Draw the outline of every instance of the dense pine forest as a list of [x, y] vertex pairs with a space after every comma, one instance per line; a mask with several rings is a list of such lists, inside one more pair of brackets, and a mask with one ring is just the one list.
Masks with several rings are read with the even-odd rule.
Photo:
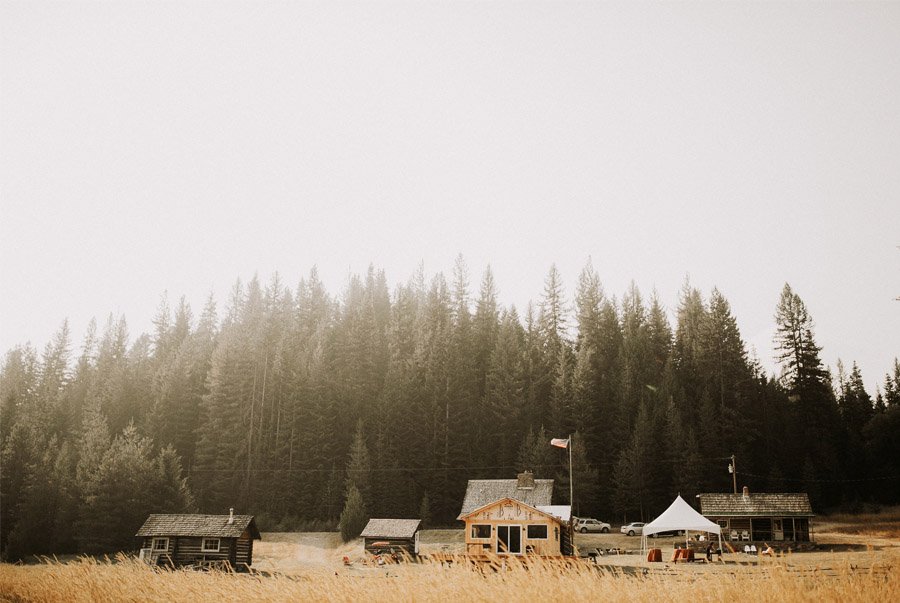
[[339, 296], [327, 291], [314, 270], [293, 289], [276, 276], [268, 282], [237, 283], [222, 307], [212, 298], [197, 313], [185, 302], [160, 304], [152, 333], [130, 334], [123, 316], [90, 327], [83, 343], [72, 342], [66, 322], [42, 352], [22, 345], [6, 353], [0, 377], [0, 544], [6, 558], [69, 552], [102, 553], [135, 546], [133, 534], [150, 512], [192, 511], [253, 513], [264, 530], [335, 529], [341, 517], [421, 517], [432, 525], [454, 525], [468, 478], [510, 478], [523, 468], [556, 480], [555, 503], [568, 503], [567, 452], [550, 446], [549, 439], [573, 434], [575, 513], [616, 521], [650, 519], [679, 493], [687, 499], [702, 491], [731, 491], [730, 456], [737, 456], [737, 483], [758, 491], [807, 491], [817, 511], [900, 501], [900, 364], [896, 361], [876, 393], [867, 392], [856, 364], [831, 371], [823, 365], [806, 305], [790, 286], [760, 296], [759, 304], [771, 304], [780, 375], [770, 377], [749, 354], [725, 296], [715, 289], [705, 294], [686, 283], [675, 302], [673, 325], [661, 300], [633, 286], [620, 295], [606, 292], [590, 263], [580, 272], [573, 299], [567, 299], [561, 275], [552, 267], [536, 302], [525, 308], [502, 307], [490, 268], [475, 286], [461, 257], [448, 280], [442, 273], [428, 279], [422, 270], [392, 292], [382, 271], [352, 277]]

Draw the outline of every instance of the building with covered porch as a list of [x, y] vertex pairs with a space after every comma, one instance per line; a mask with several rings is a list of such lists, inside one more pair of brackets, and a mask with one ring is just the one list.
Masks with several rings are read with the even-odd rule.
[[142, 539], [140, 559], [151, 564], [177, 566], [191, 565], [196, 566], [227, 566], [240, 570], [249, 568], [253, 558], [253, 541], [262, 538], [252, 515], [234, 515], [234, 509], [230, 509], [229, 515], [173, 514], [151, 514], [135, 535]]
[[732, 541], [745, 542], [808, 542], [813, 540], [811, 520], [814, 516], [807, 493], [750, 493], [748, 488], [744, 486], [742, 494], [720, 493], [705, 493], [697, 495], [700, 502], [700, 513], [720, 526], [723, 539]]

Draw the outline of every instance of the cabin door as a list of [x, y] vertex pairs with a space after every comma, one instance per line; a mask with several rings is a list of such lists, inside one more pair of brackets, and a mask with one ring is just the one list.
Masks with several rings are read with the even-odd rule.
[[521, 546], [522, 542], [521, 533], [521, 526], [517, 525], [502, 525], [497, 527], [497, 545], [496, 549], [498, 553], [514, 554], [517, 555], [521, 554]]
[[773, 539], [779, 541], [784, 540], [783, 520], [779, 518], [780, 519], [773, 519]]

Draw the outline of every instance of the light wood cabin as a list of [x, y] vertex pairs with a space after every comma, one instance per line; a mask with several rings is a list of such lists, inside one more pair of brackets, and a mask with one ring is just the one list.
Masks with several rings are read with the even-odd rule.
[[504, 555], [522, 555], [561, 556], [564, 549], [562, 544], [569, 529], [568, 523], [558, 517], [510, 497], [504, 497], [474, 510], [460, 517], [465, 523], [465, 533], [466, 551], [469, 555], [482, 555], [488, 553]]

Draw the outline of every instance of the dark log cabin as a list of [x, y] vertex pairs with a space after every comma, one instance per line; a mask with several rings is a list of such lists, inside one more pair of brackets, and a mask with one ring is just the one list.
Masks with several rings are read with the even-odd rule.
[[807, 493], [750, 493], [748, 488], [744, 487], [742, 494], [717, 493], [704, 493], [697, 495], [700, 501], [701, 513], [721, 527], [723, 540], [743, 542], [807, 542], [813, 540], [811, 522], [814, 516]]
[[244, 570], [252, 564], [253, 540], [261, 538], [252, 515], [234, 515], [233, 508], [229, 515], [171, 514], [151, 514], [135, 536], [142, 537], [141, 558], [150, 563], [175, 566], [193, 565], [197, 566], [230, 564], [233, 569]]

